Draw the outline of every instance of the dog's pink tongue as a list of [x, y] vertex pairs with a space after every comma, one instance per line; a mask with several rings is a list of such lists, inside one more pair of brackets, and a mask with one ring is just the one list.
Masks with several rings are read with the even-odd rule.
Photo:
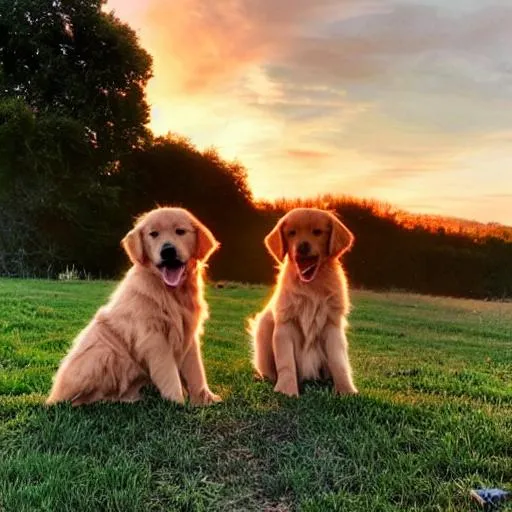
[[171, 287], [175, 287], [179, 285], [184, 271], [186, 267], [184, 265], [178, 268], [172, 269], [165, 267], [162, 272], [163, 278], [165, 284]]

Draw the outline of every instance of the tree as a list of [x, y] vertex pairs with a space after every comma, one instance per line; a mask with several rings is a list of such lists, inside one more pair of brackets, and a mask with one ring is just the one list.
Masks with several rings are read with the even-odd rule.
[[135, 32], [112, 14], [101, 11], [105, 0], [0, 0], [0, 83], [2, 96], [10, 96], [24, 100], [34, 113], [60, 115], [81, 122], [84, 126], [98, 162], [107, 166], [140, 145], [149, 135], [146, 127], [149, 117], [149, 111], [144, 94], [144, 88], [151, 75], [151, 56], [139, 46]]
[[111, 224], [115, 211], [117, 191], [110, 176], [93, 172], [93, 155], [84, 127], [77, 121], [56, 114], [35, 115], [22, 100], [0, 100], [0, 272], [9, 275], [55, 273], [62, 267], [75, 263], [92, 271], [98, 271], [94, 264], [112, 230]]
[[152, 138], [146, 127], [149, 111], [144, 94], [145, 85], [151, 74], [151, 57], [139, 46], [135, 33], [113, 15], [102, 11], [104, 0], [0, 0], [0, 272], [7, 274], [54, 274], [66, 265], [76, 263], [95, 273], [103, 271], [113, 274], [115, 257], [109, 260], [105, 255], [114, 253], [119, 241], [117, 214], [119, 161], [126, 155], [147, 143]]
[[122, 200], [126, 214], [129, 210], [133, 216], [159, 205], [173, 205], [188, 208], [204, 221], [222, 243], [222, 250], [214, 255], [210, 274], [213, 278], [239, 280], [259, 279], [259, 275], [255, 273], [255, 258], [264, 253], [261, 240], [264, 233], [258, 223], [260, 214], [255, 210], [247, 180], [246, 170], [238, 163], [224, 161], [213, 148], [202, 153], [186, 139], [175, 135], [157, 138], [148, 146], [134, 153], [122, 163], [124, 172], [120, 175]]

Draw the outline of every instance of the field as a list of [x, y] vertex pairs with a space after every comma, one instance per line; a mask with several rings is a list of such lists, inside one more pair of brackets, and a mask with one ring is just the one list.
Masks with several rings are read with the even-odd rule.
[[268, 383], [253, 381], [248, 342], [243, 320], [258, 309], [270, 291], [262, 287], [232, 287], [208, 290], [212, 315], [203, 344], [210, 386], [224, 397], [223, 404], [202, 410], [165, 403], [152, 389], [139, 404], [97, 405], [76, 409], [66, 406], [46, 409], [43, 404], [53, 373], [71, 340], [113, 289], [112, 282], [64, 282], [0, 280], [0, 511], [151, 511], [156, 510], [211, 511], [220, 510], [389, 511], [396, 510], [447, 511], [476, 510], [467, 493], [474, 486], [512, 488], [512, 304], [470, 301], [357, 291], [353, 293], [354, 310], [351, 316], [351, 355], [360, 396], [347, 398], [335, 397], [327, 386], [309, 384], [299, 400], [275, 395]]

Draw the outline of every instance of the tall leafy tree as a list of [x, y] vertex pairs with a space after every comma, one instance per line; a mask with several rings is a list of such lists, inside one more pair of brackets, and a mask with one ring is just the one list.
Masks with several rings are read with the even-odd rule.
[[98, 260], [111, 272], [113, 266], [104, 258], [120, 240], [117, 230], [118, 165], [122, 158], [152, 139], [146, 127], [149, 112], [144, 93], [145, 86], [151, 75], [151, 57], [139, 46], [135, 33], [112, 14], [103, 11], [103, 0], [0, 0], [0, 272], [6, 274], [54, 274], [67, 264], [75, 263], [97, 273], [101, 270]]
[[81, 122], [100, 162], [104, 163], [113, 162], [142, 143], [149, 136], [146, 127], [149, 117], [149, 111], [144, 94], [145, 85], [151, 76], [151, 56], [139, 46], [136, 35], [132, 29], [113, 15], [102, 10], [105, 0], [0, 0], [0, 43], [1, 95], [23, 99], [32, 110], [39, 114], [49, 113], [67, 117]]

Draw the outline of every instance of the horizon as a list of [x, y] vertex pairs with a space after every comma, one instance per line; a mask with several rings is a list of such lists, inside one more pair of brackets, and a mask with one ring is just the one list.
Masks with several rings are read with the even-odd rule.
[[157, 136], [172, 132], [188, 137], [200, 150], [214, 146], [223, 158], [243, 163], [255, 200], [308, 197], [330, 193], [380, 201], [413, 213], [512, 225], [512, 173], [506, 169], [512, 164], [512, 120], [508, 114], [512, 101], [512, 64], [508, 63], [507, 50], [512, 43], [512, 8], [503, 0], [489, 1], [463, 0], [448, 7], [439, 0], [323, 0], [315, 2], [285, 0], [276, 6], [267, 1], [235, 0], [221, 6], [198, 0], [185, 0], [176, 5], [160, 0], [145, 0], [135, 3], [110, 0], [105, 7], [136, 30], [141, 44], [154, 58], [154, 75], [146, 93], [151, 107], [151, 129]]

